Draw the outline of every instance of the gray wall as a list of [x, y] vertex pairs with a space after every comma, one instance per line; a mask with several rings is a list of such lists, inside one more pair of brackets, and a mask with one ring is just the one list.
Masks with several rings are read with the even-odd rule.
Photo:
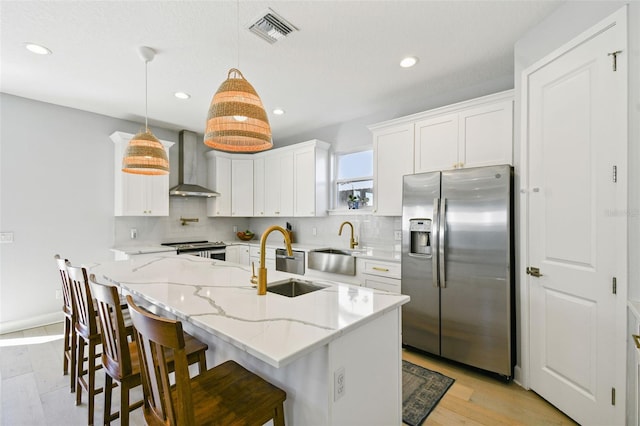
[[[228, 219], [206, 218], [204, 199], [171, 199], [170, 218], [114, 218], [114, 145], [109, 136], [115, 131], [135, 133], [141, 129], [140, 124], [0, 93], [0, 232], [14, 232], [14, 243], [0, 244], [0, 332], [61, 320], [61, 300], [55, 299], [60, 283], [53, 257], [57, 253], [78, 265], [114, 257], [108, 249], [116, 245], [136, 245], [146, 242], [160, 242], [166, 239], [200, 238], [214, 240], [233, 238], [232, 226], [246, 227], [247, 219]], [[152, 130], [159, 139], [177, 142], [178, 133], [151, 126]], [[181, 215], [200, 218], [200, 223], [181, 227], [178, 220]], [[206, 163], [204, 157], [198, 181], [206, 183]], [[129, 240], [130, 227], [138, 228], [139, 240]], [[170, 150], [170, 163], [177, 164], [177, 146]], [[171, 186], [177, 184], [177, 173], [170, 173]]]

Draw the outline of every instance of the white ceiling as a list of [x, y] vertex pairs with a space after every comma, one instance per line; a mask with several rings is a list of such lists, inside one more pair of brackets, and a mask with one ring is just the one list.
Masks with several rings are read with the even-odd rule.
[[[119, 1], [0, 1], [0, 92], [140, 122], [144, 122], [144, 63], [137, 54], [140, 46], [150, 46], [158, 52], [149, 66], [149, 122], [154, 125], [203, 133], [209, 102], [230, 68], [237, 66], [260, 95], [269, 114], [275, 144], [281, 138], [384, 111], [388, 104], [434, 95], [456, 87], [470, 87], [499, 76], [513, 74], [513, 43], [560, 5], [561, 1], [283, 1]], [[272, 46], [248, 31], [245, 27], [269, 7], [301, 30]], [[24, 42], [40, 43], [54, 52], [50, 56], [37, 56], [24, 49]], [[404, 55], [417, 55], [421, 60], [415, 68], [402, 69], [397, 65]], [[172, 93], [183, 90], [193, 96], [187, 101], [176, 99]], [[277, 106], [288, 112], [279, 118], [269, 112]]]

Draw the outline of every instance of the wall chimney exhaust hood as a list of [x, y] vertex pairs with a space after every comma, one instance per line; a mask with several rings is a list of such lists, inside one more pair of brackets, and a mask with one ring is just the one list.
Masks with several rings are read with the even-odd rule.
[[200, 197], [215, 197], [220, 195], [220, 194], [197, 184], [197, 162], [198, 158], [197, 151], [197, 133], [185, 130], [179, 131], [179, 153], [178, 176], [179, 180], [178, 185], [170, 189], [169, 193], [171, 196]]

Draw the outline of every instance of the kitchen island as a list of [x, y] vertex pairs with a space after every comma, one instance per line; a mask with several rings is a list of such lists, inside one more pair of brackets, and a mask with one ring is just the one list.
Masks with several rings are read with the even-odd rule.
[[[153, 256], [95, 264], [88, 269], [99, 281], [118, 285], [123, 293], [132, 294], [138, 302], [164, 316], [170, 316], [182, 321], [185, 330], [209, 344], [207, 356], [210, 367], [231, 358], [286, 391], [285, 413], [287, 425], [401, 425], [402, 376], [401, 371], [401, 305], [410, 301], [407, 296], [333, 282], [314, 281], [326, 287], [317, 291], [292, 298], [268, 292], [266, 296], [258, 296], [250, 282], [251, 268], [239, 264], [185, 255], [159, 253]], [[268, 283], [299, 276], [268, 270]]]

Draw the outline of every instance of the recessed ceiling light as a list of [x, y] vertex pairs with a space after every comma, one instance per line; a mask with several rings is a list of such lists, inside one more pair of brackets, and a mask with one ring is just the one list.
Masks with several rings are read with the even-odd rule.
[[181, 99], [188, 99], [192, 96], [191, 95], [185, 92], [175, 92], [174, 95], [176, 98]]
[[272, 111], [273, 113], [273, 114], [277, 115], [281, 115], [285, 114], [285, 111], [281, 108], [277, 108]]
[[400, 66], [404, 68], [409, 68], [413, 66], [418, 62], [418, 58], [414, 56], [410, 56], [402, 59], [400, 63]]
[[52, 53], [52, 51], [46, 47], [38, 44], [32, 43], [27, 42], [26, 44], [25, 42], [25, 48], [31, 52], [36, 54], [43, 55], [47, 55]]

